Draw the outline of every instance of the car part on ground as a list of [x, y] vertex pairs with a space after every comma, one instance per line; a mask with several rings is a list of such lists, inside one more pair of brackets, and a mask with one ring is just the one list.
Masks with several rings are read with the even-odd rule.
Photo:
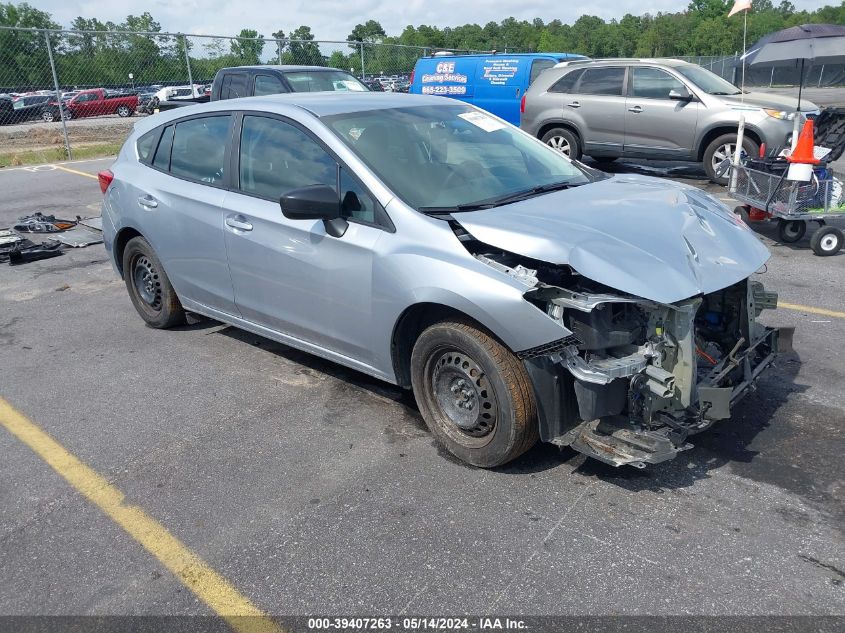
[[0, 262], [4, 261], [8, 261], [10, 266], [14, 266], [45, 259], [61, 256], [63, 245], [56, 240], [50, 240], [37, 244], [29, 240], [25, 239], [16, 243], [7, 249], [0, 247]]
[[156, 328], [184, 322], [186, 310], [214, 318], [414, 390], [421, 412], [436, 438], [463, 461], [486, 468], [502, 464], [524, 452], [537, 439], [571, 447], [606, 463], [639, 467], [669, 459], [689, 447], [688, 438], [730, 415], [731, 407], [749, 391], [789, 338], [757, 321], [762, 310], [776, 308], [777, 296], [751, 277], [770, 257], [753, 233], [718, 201], [690, 186], [639, 176], [610, 176], [573, 162], [499, 119], [463, 103], [423, 96], [369, 93], [345, 96], [313, 94], [206, 104], [185, 115], [175, 111], [140, 121], [109, 172], [102, 173], [104, 242], [140, 316]]
[[39, 212], [19, 218], [13, 227], [14, 231], [28, 233], [53, 233], [63, 231], [75, 227], [78, 223], [79, 218], [72, 220], [57, 219], [54, 215], [45, 215]]

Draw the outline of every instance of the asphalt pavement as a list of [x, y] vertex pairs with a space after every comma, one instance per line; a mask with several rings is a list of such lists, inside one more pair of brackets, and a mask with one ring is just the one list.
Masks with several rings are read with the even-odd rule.
[[[188, 574], [173, 573], [159, 531], [144, 541], [116, 523], [120, 508], [138, 508], [264, 613], [365, 615], [546, 614], [845, 615], [845, 394], [845, 365], [839, 345], [845, 338], [845, 254], [819, 259], [808, 249], [808, 237], [794, 245], [777, 244], [774, 225], [757, 225], [756, 230], [773, 255], [760, 279], [790, 306], [764, 316], [767, 324], [796, 326], [795, 352], [783, 355], [731, 419], [692, 439], [696, 447], [670, 462], [640, 470], [607, 467], [570, 451], [540, 445], [507, 467], [484, 471], [459, 464], [435, 445], [408, 393], [349, 370], [211, 320], [163, 332], [144, 327], [100, 245], [71, 251], [61, 257], [18, 267], [0, 267], [0, 398], [50, 437], [0, 432], [0, 614], [212, 614]], [[109, 159], [38, 169], [0, 170], [1, 224], [35, 209], [64, 216], [95, 215], [101, 194], [93, 174], [109, 165]], [[675, 177], [725, 197], [724, 190], [706, 183], [698, 166], [617, 163], [611, 169]], [[63, 450], [103, 478], [90, 486], [75, 483]], [[116, 509], [91, 502], [104, 487], [125, 494]]]

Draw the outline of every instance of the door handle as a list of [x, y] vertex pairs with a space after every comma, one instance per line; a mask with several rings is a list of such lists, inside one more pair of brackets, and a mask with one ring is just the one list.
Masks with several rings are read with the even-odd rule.
[[158, 205], [158, 201], [153, 197], [149, 195], [145, 195], [138, 198], [138, 203], [142, 206], [148, 208], [156, 208]]
[[638, 105], [627, 109], [629, 112], [636, 113], [641, 113], [644, 109], [640, 106]]
[[225, 224], [229, 227], [237, 230], [244, 231], [249, 231], [253, 230], [253, 225], [246, 220], [243, 216], [230, 216], [225, 219]]
[[576, 101], [573, 101], [566, 105], [569, 107], [573, 108], [577, 108], [581, 107], [581, 106], [580, 102]]

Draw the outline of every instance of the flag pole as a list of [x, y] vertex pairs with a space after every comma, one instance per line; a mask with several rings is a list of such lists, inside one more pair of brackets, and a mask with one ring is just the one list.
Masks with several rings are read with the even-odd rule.
[[747, 20], [748, 10], [743, 11], [744, 17], [743, 40], [742, 74], [741, 83], [741, 103], [744, 103], [745, 84], [746, 61], [745, 57], [747, 50]]
[[[745, 121], [745, 116], [744, 111], [740, 111], [736, 144], [732, 161], [729, 183], [729, 192], [734, 193], [737, 188], [737, 182], [738, 170], [743, 149]], [[747, 16], [750, 9], [750, 2], [749, 6], [743, 10], [744, 19], [743, 26], [743, 50], [742, 61], [741, 84], [741, 103], [744, 104], [745, 86], [746, 55], [747, 51]]]

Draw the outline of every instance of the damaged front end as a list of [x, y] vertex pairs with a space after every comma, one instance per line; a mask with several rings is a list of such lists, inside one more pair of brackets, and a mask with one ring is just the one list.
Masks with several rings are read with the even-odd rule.
[[526, 286], [525, 299], [557, 321], [569, 334], [558, 341], [520, 353], [534, 385], [542, 440], [569, 447], [614, 466], [629, 465], [639, 468], [673, 458], [678, 452], [692, 447], [687, 438], [730, 416], [732, 406], [752, 388], [760, 375], [772, 363], [778, 351], [791, 345], [791, 333], [763, 326], [757, 320], [762, 310], [777, 307], [777, 294], [765, 291], [762, 284], [748, 278], [716, 291], [672, 303], [661, 303], [620, 293], [581, 276], [569, 267], [547, 265], [506, 253], [475, 253], [479, 260], [514, 277]]

